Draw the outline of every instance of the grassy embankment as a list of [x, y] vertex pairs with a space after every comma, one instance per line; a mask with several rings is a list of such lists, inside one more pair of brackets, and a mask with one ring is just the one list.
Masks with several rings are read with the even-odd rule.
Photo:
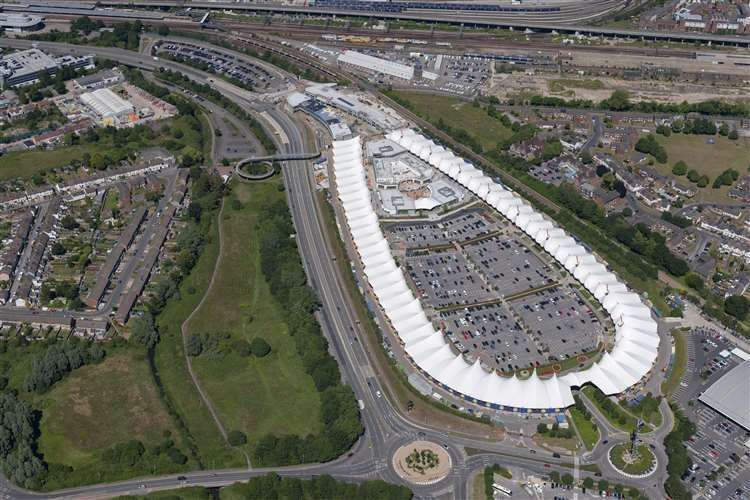
[[599, 431], [595, 424], [592, 421], [585, 418], [577, 408], [573, 407], [570, 410], [571, 420], [577, 431], [587, 450], [592, 450], [596, 444], [599, 438]]

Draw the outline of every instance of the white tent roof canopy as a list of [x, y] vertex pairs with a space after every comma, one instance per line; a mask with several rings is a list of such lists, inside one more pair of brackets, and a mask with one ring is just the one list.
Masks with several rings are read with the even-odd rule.
[[411, 129], [391, 131], [386, 137], [423, 159], [508, 217], [563, 265], [588, 289], [612, 316], [617, 329], [614, 348], [588, 370], [542, 379], [535, 372], [526, 380], [485, 371], [478, 360], [470, 364], [447, 343], [440, 331], [436, 331], [426, 316], [419, 301], [408, 286], [400, 268], [395, 264], [371, 203], [361, 155], [362, 149], [359, 137], [333, 143], [334, 162], [333, 167], [338, 195], [369, 283], [378, 301], [415, 365], [433, 379], [468, 397], [487, 404], [524, 409], [560, 409], [574, 404], [571, 389], [591, 382], [607, 394], [619, 393], [636, 383], [650, 371], [658, 351], [659, 339], [655, 322], [637, 294], [631, 292], [599, 261], [572, 237], [530, 206], [520, 197], [453, 153]]

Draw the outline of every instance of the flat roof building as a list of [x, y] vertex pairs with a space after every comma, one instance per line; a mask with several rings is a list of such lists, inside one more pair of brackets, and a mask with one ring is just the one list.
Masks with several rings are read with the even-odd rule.
[[4, 56], [0, 62], [0, 77], [2, 80], [3, 87], [26, 84], [30, 84], [38, 80], [40, 76], [46, 73], [49, 74], [57, 70], [58, 65], [55, 59], [38, 49], [30, 49], [12, 53]]
[[43, 18], [40, 16], [24, 14], [25, 13], [0, 13], [0, 27], [6, 31], [15, 32], [33, 31], [41, 29], [43, 26]]
[[60, 67], [85, 68], [93, 67], [94, 55], [77, 56], [67, 55], [55, 58], [36, 48], [19, 51], [3, 56], [0, 60], [0, 85], [4, 88], [15, 86], [30, 85], [37, 82], [43, 74], [53, 75]]
[[406, 80], [412, 80], [414, 77], [414, 67], [390, 61], [351, 50], [346, 50], [339, 56], [337, 60], [339, 64], [347, 64], [359, 67], [368, 70]]
[[746, 361], [731, 370], [712, 385], [699, 397], [700, 401], [739, 425], [750, 432], [750, 361]]

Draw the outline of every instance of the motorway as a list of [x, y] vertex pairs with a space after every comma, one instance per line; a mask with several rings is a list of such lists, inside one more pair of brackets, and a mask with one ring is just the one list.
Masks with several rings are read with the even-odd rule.
[[[6, 482], [0, 483], [0, 495], [16, 498], [106, 498], [126, 494], [191, 485], [220, 486], [272, 471], [285, 475], [304, 477], [325, 473], [344, 480], [359, 480], [379, 478], [396, 483], [401, 482], [391, 465], [392, 454], [399, 447], [415, 439], [425, 439], [442, 444], [450, 455], [453, 467], [448, 477], [430, 486], [409, 485], [417, 496], [425, 498], [467, 498], [468, 479], [473, 472], [490, 463], [521, 467], [529, 473], [544, 475], [554, 468], [565, 472], [571, 466], [569, 457], [555, 458], [550, 452], [541, 450], [534, 454], [507, 441], [495, 442], [448, 434], [443, 430], [412, 422], [389, 402], [388, 397], [376, 395], [380, 387], [361, 342], [352, 341], [352, 335], [364, 339], [351, 298], [347, 294], [340, 272], [331, 257], [332, 252], [321, 223], [308, 161], [294, 159], [283, 169], [291, 211], [297, 232], [298, 244], [309, 280], [318, 293], [322, 304], [320, 318], [323, 329], [341, 366], [342, 375], [364, 405], [362, 416], [365, 433], [348, 455], [328, 463], [275, 468], [202, 471], [182, 474], [184, 481], [176, 475], [80, 487], [41, 495], [17, 489]], [[250, 112], [265, 111], [261, 116], [270, 129], [282, 132], [272, 134], [284, 154], [300, 154], [306, 150], [305, 129], [287, 110], [269, 103], [252, 100], [240, 89], [227, 84], [225, 95]], [[73, 47], [63, 44], [39, 42], [38, 47], [55, 52], [88, 52], [133, 66], [154, 70], [158, 65], [177, 70], [201, 83], [208, 82], [209, 75], [170, 61], [154, 61], [150, 56], [114, 48], [86, 47]], [[653, 476], [646, 481], [626, 480], [602, 468], [603, 476], [612, 481], [632, 485], [647, 491], [652, 498], [661, 498], [663, 477]], [[31, 41], [0, 39], [0, 46], [29, 47]], [[468, 457], [466, 447], [482, 450]], [[602, 458], [603, 448], [595, 449], [595, 458]]]

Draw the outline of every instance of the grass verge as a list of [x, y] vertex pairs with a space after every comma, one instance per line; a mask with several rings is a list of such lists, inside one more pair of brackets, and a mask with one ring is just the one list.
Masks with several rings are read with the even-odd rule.
[[594, 422], [584, 417], [584, 415], [576, 408], [574, 407], [569, 409], [572, 422], [576, 429], [587, 450], [592, 450], [596, 444], [599, 438], [599, 431]]
[[687, 340], [684, 332], [676, 329], [671, 332], [672, 337], [674, 340], [674, 351], [671, 365], [668, 377], [662, 383], [661, 390], [665, 397], [669, 397], [673, 394], [683, 377], [687, 366]]

